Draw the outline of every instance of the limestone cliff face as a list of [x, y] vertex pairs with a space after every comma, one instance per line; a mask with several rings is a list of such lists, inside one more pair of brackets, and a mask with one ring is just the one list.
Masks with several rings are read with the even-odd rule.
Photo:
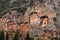
[[15, 22], [13, 23], [19, 23], [23, 21], [23, 14], [19, 12], [16, 11], [18, 10], [13, 10], [15, 11], [7, 12], [6, 15], [5, 15], [1, 18], [4, 19], [5, 17], [6, 21], [6, 22], [13, 21]]
[[[29, 31], [30, 37], [34, 37], [32, 38], [36, 37], [36, 34], [39, 38], [40, 36], [40, 35], [44, 34], [44, 30], [50, 30], [51, 32], [51, 30], [55, 31], [56, 30], [56, 26], [54, 24], [53, 18], [56, 17], [56, 13], [53, 8], [54, 7], [50, 7], [53, 5], [49, 5], [47, 2], [43, 5], [42, 3], [36, 2], [32, 4], [34, 5], [32, 7], [28, 7], [25, 13], [25, 19], [29, 24], [31, 26]], [[46, 4], [47, 4], [47, 5], [46, 6]], [[32, 30], [34, 31], [31, 31]]]
[[[59, 6], [60, 6], [59, 2], [60, 3], [60, 1], [59, 0], [57, 1], [57, 0], [46, 0], [46, 1], [44, 1], [44, 3], [36, 2], [32, 4], [33, 6], [29, 6], [25, 12], [25, 15], [22, 14], [21, 12], [18, 12], [17, 10], [13, 10], [13, 11], [7, 12], [7, 14], [3, 16], [0, 20], [0, 22], [2, 22], [2, 23], [0, 23], [0, 26], [2, 26], [2, 25], [7, 25], [7, 24], [10, 24], [8, 23], [10, 21], [10, 22], [13, 21], [13, 26], [12, 27], [16, 24], [17, 24], [17, 26], [19, 26], [18, 29], [21, 30], [21, 29], [19, 29], [20, 25], [18, 25], [18, 22], [19, 24], [27, 22], [28, 23], [29, 29], [28, 30], [29, 31], [29, 34], [31, 38], [34, 38], [36, 40], [36, 38], [42, 39], [41, 40], [51, 40], [51, 38], [56, 37], [58, 36], [57, 32], [59, 33], [60, 31], [57, 31], [58, 28], [57, 27], [60, 27], [59, 23], [60, 23], [60, 18], [59, 18], [60, 17], [60, 11], [59, 12], [60, 9]], [[24, 34], [26, 32], [27, 33], [24, 28], [24, 31], [22, 30], [23, 31], [22, 34], [23, 36], [25, 35], [26, 36], [26, 34]], [[18, 31], [21, 32], [21, 31]], [[51, 38], [48, 37], [51, 37]], [[22, 28], [22, 26], [21, 27]], [[3, 26], [4, 27], [4, 26]], [[16, 28], [17, 28], [17, 27]], [[14, 29], [14, 28], [13, 28]], [[9, 30], [9, 29], [8, 29]], [[24, 34], [24, 35], [23, 34]]]
[[[41, 20], [43, 20], [44, 22], [46, 21], [47, 22], [47, 20], [48, 20], [54, 17], [56, 17], [56, 13], [54, 12], [54, 10], [51, 9], [47, 9], [46, 7], [44, 7], [44, 5], [38, 2], [35, 3], [33, 3], [33, 6], [32, 7], [28, 7], [26, 12], [25, 12], [25, 20], [33, 25], [34, 24], [36, 25], [36, 24], [39, 24], [39, 22], [41, 22]], [[49, 17], [45, 21], [39, 17], [46, 16]], [[36, 22], [34, 23], [34, 22]], [[44, 23], [43, 24], [44, 25]], [[46, 5], [45, 5], [46, 6]], [[36, 23], [36, 24], [35, 24]]]

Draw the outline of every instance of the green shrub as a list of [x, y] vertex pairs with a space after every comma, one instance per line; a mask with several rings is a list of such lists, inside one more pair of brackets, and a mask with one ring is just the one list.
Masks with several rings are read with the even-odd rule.
[[13, 39], [13, 40], [17, 40], [18, 38], [18, 33], [16, 33]]
[[4, 34], [3, 29], [0, 35], [0, 40], [4, 40]]

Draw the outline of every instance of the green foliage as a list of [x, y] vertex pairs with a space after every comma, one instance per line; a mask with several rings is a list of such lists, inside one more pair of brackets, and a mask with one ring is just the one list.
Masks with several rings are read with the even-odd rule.
[[13, 40], [17, 40], [18, 38], [18, 33], [16, 33], [13, 39]]
[[29, 35], [29, 31], [26, 36], [25, 40], [34, 40], [34, 38], [31, 38]]
[[6, 40], [8, 40], [8, 32], [6, 35]]
[[58, 40], [58, 38], [56, 37], [52, 38], [50, 39], [52, 40]]
[[26, 36], [25, 40], [31, 40], [29, 35], [29, 31]]
[[[34, 2], [38, 1], [43, 2], [43, 0], [15, 0], [17, 1], [11, 0], [0, 0], [0, 19], [4, 14], [5, 16], [5, 13], [11, 10], [16, 9], [20, 9], [20, 11], [24, 13], [28, 6], [29, 6]], [[11, 3], [11, 1], [12, 1], [12, 2]]]
[[4, 34], [3, 29], [0, 35], [0, 40], [4, 40]]

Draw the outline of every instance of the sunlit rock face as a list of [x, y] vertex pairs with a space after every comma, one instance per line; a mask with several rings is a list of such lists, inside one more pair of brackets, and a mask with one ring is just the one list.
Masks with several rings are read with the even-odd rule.
[[[36, 3], [33, 3], [33, 6], [32, 7], [28, 7], [25, 13], [25, 20], [30, 23], [30, 25], [39, 25], [41, 21], [42, 21], [43, 24], [42, 25], [44, 25], [44, 23], [47, 23], [46, 25], [48, 24], [49, 19], [53, 18], [53, 17], [56, 17], [56, 13], [54, 12], [54, 10], [50, 9], [48, 11], [47, 8], [43, 5], [41, 3], [37, 2]], [[48, 18], [44, 18], [42, 19], [40, 17], [42, 17], [42, 16], [47, 16]], [[42, 20], [43, 20], [43, 21]]]
[[[4, 31], [7, 31], [7, 24], [6, 24], [6, 18], [2, 18], [0, 19], [0, 31], [2, 31], [2, 29], [4, 29]], [[4, 27], [4, 26], [6, 26]], [[6, 27], [6, 28], [5, 27]]]
[[[54, 25], [56, 22], [53, 21], [53, 18], [57, 18], [57, 24], [59, 24], [57, 26], [60, 26], [60, 18], [59, 18], [60, 16], [59, 16], [60, 14], [57, 9], [59, 9], [55, 1], [54, 2], [56, 4], [56, 8], [57, 8], [56, 10], [54, 9], [53, 2], [52, 3], [50, 3], [50, 0], [47, 1], [47, 0], [45, 2], [44, 5], [41, 3], [40, 2], [36, 2], [32, 4], [34, 6], [30, 6], [27, 9], [24, 16], [21, 12], [18, 12], [17, 10], [13, 10], [13, 11], [7, 12], [7, 14], [3, 16], [2, 19], [0, 19], [0, 28], [2, 26], [3, 27], [4, 31], [7, 31], [8, 30], [9, 34], [11, 34], [11, 31], [12, 31], [12, 35], [13, 33], [17, 32], [17, 29], [19, 29], [19, 34], [18, 34], [20, 36], [20, 34], [22, 34], [22, 38], [24, 39], [26, 36], [29, 30], [29, 35], [30, 37], [35, 39], [37, 36], [39, 39], [41, 39], [41, 40], [51, 40], [49, 37], [56, 37], [60, 35], [57, 35], [56, 30], [57, 30], [57, 33], [59, 29], [58, 28], [56, 29], [56, 26]], [[28, 22], [28, 25], [27, 24], [25, 24], [25, 22]], [[23, 24], [20, 23], [23, 22]], [[56, 12], [58, 13], [56, 14]], [[19, 23], [19, 26], [18, 23]], [[8, 25], [8, 26], [5, 26]], [[55, 12], [55, 11], [57, 11]], [[6, 27], [8, 27], [6, 28]], [[10, 36], [11, 37], [11, 35]], [[56, 21], [56, 20], [55, 20]], [[57, 30], [58, 29], [58, 30]], [[21, 37], [20, 38], [21, 38]]]
[[21, 23], [19, 22], [23, 21], [23, 14], [17, 11], [18, 10], [12, 10], [14, 11], [7, 12], [6, 15], [5, 15], [1, 18], [6, 18], [6, 22], [10, 21], [14, 21], [14, 23]]
[[[54, 32], [56, 29], [56, 28], [54, 24], [53, 17], [56, 17], [56, 13], [55, 12], [52, 8], [48, 8], [48, 6], [46, 5], [42, 5], [41, 3], [37, 2], [32, 4], [34, 5], [32, 7], [28, 7], [25, 13], [25, 20], [29, 23], [30, 27], [29, 33], [30, 37], [35, 38], [37, 34], [38, 38], [39, 37], [43, 36], [44, 33], [44, 29], [46, 31], [50, 30], [49, 31], [53, 30]], [[47, 7], [46, 8], [46, 6], [47, 6]], [[50, 7], [50, 6], [49, 5], [49, 7]], [[47, 35], [48, 35], [48, 34], [47, 33]], [[43, 37], [43, 38], [44, 38], [45, 37]]]
[[39, 25], [40, 23], [40, 19], [39, 15], [38, 15], [34, 13], [31, 15], [30, 14], [30, 18], [29, 21], [30, 19], [30, 24], [33, 25]]
[[21, 23], [23, 24], [20, 24], [19, 30], [20, 30], [19, 34], [22, 35], [20, 37], [21, 39], [25, 39], [26, 36], [30, 28], [28, 27], [31, 27], [27, 24]]
[[[29, 7], [28, 7], [26, 12], [25, 13], [25, 20], [29, 22], [30, 24], [34, 25], [35, 23], [35, 25], [39, 24], [40, 20], [40, 14], [43, 13], [41, 12], [46, 10], [41, 8], [43, 8], [43, 5], [40, 9], [40, 3], [38, 2], [34, 3], [36, 4], [32, 4], [35, 6]], [[45, 13], [44, 12], [44, 14], [45, 14]]]

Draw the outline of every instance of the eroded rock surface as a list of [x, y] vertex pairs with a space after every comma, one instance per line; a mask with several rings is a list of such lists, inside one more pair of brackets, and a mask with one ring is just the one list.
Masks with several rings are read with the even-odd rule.
[[[58, 40], [59, 40], [60, 37], [59, 35], [60, 35], [60, 31], [59, 31], [60, 29], [58, 28], [58, 26], [60, 27], [59, 23], [60, 23], [60, 19], [59, 18], [60, 16], [59, 15], [60, 13], [58, 12], [57, 8], [58, 9], [58, 7], [57, 4], [60, 5], [57, 3], [58, 2], [53, 0], [53, 1], [47, 1], [47, 0], [45, 1], [44, 5], [41, 3], [40, 2], [36, 2], [32, 4], [34, 6], [30, 6], [27, 9], [24, 16], [23, 13], [19, 12], [17, 10], [13, 10], [13, 11], [7, 12], [7, 14], [3, 16], [0, 20], [0, 27], [2, 27], [2, 29], [4, 29], [4, 32], [8, 32], [10, 38], [12, 35], [13, 34], [13, 37], [15, 34], [17, 32], [19, 36], [18, 36], [18, 40], [25, 40], [25, 38], [28, 32], [29, 32], [29, 36], [30, 36], [30, 38], [34, 38], [34, 40], [38, 40], [39, 39], [39, 40], [51, 40], [55, 38], [58, 38]], [[56, 9], [54, 9], [54, 3], [55, 3], [55, 7], [56, 7]], [[57, 22], [56, 22], [56, 19], [57, 19]], [[53, 2], [55, 2], [53, 3]], [[56, 14], [58, 14], [56, 15]], [[53, 19], [53, 18], [55, 18]], [[58, 25], [56, 26], [56, 25]], [[13, 33], [11, 34], [11, 33]], [[57, 15], [58, 15], [58, 16]], [[56, 18], [56, 19], [55, 19]], [[54, 20], [55, 20], [55, 21]], [[7, 30], [8, 30], [8, 31]]]

